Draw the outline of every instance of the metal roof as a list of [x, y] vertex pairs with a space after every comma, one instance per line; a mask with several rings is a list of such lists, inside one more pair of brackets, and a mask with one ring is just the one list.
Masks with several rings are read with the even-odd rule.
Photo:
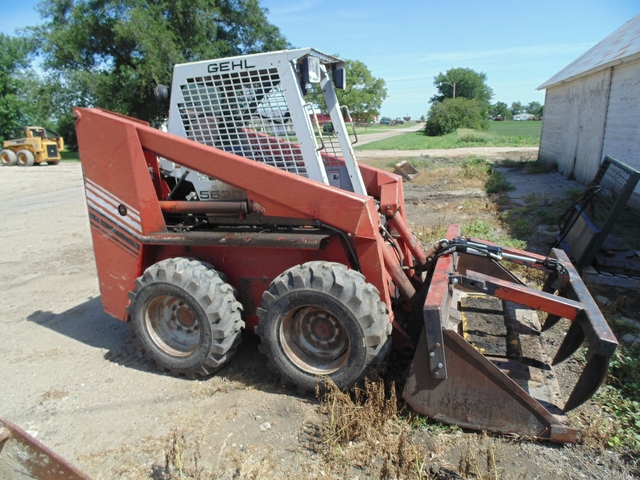
[[591, 74], [618, 64], [634, 60], [640, 57], [640, 16], [639, 14], [617, 30], [537, 88], [539, 90]]

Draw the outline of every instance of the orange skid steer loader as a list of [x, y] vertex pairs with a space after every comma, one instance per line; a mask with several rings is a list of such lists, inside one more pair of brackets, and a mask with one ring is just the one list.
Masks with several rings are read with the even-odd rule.
[[[425, 251], [407, 226], [402, 177], [357, 163], [341, 109], [334, 88], [344, 88], [344, 62], [311, 48], [176, 65], [172, 87], [157, 88], [157, 97], [171, 105], [167, 134], [143, 122], [97, 109], [77, 108], [74, 113], [104, 311], [132, 325], [147, 355], [162, 368], [191, 377], [209, 375], [223, 366], [238, 348], [242, 327], [256, 332], [262, 341], [259, 347], [273, 369], [296, 386], [314, 388], [319, 378], [330, 377], [340, 388], [352, 386], [384, 360], [392, 347], [414, 357], [403, 397], [417, 411], [441, 421], [475, 429], [531, 436], [561, 442], [575, 441], [577, 431], [568, 426], [564, 413], [586, 401], [601, 384], [618, 343], [567, 256], [556, 249], [547, 257], [461, 237], [453, 224], [446, 237]], [[568, 358], [586, 342], [586, 366], [567, 400], [560, 396], [552, 366]], [[318, 84], [335, 133], [324, 139], [312, 106], [304, 102], [307, 85]], [[540, 335], [564, 317], [571, 324], [553, 361], [541, 349]], [[504, 267], [511, 263], [540, 270], [547, 276], [542, 291], [528, 287]], [[398, 312], [413, 308], [418, 324], [400, 322]], [[543, 326], [538, 323], [538, 310], [548, 314]]]

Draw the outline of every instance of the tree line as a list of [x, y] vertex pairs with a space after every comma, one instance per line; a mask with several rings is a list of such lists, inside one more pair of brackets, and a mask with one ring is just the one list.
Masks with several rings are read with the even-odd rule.
[[[39, 4], [38, 9], [43, 23], [22, 30], [17, 36], [0, 34], [0, 135], [2, 139], [10, 138], [15, 127], [30, 124], [56, 130], [65, 137], [66, 144], [72, 149], [76, 146], [72, 107], [100, 107], [147, 121], [156, 127], [166, 119], [166, 108], [155, 103], [153, 94], [154, 86], [161, 84], [171, 85], [173, 65], [182, 63], [293, 48], [278, 28], [268, 22], [265, 9], [261, 7], [258, 0], [75, 0], [47, 0]], [[375, 78], [363, 63], [349, 60], [347, 78], [351, 83], [348, 89], [339, 94], [355, 115], [377, 115], [386, 94], [384, 80]]]
[[425, 127], [425, 133], [430, 136], [436, 136], [448, 134], [459, 128], [488, 129], [490, 118], [507, 120], [519, 113], [530, 113], [538, 117], [542, 117], [543, 107], [539, 102], [531, 102], [526, 106], [519, 102], [513, 102], [510, 108], [503, 102], [490, 103], [494, 95], [492, 88], [487, 83], [487, 77], [485, 73], [466, 68], [453, 68], [435, 76], [433, 84], [438, 91], [430, 100], [431, 106], [429, 110]]

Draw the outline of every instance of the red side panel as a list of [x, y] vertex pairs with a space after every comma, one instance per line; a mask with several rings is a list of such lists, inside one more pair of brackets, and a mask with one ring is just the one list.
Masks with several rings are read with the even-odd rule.
[[[86, 197], [104, 310], [120, 319], [126, 319], [127, 295], [140, 271], [141, 259], [144, 247], [141, 241], [143, 235], [166, 230], [151, 177], [134, 127], [125, 123], [116, 123], [108, 130], [101, 129], [88, 118], [82, 132], [78, 134], [79, 149], [83, 160]], [[114, 146], [107, 156], [101, 147], [106, 142]]]

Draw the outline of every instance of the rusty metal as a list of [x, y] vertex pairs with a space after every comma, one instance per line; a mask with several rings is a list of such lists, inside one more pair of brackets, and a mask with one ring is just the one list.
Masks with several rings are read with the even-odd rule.
[[425, 253], [415, 236], [400, 213], [396, 211], [388, 220], [390, 224], [399, 234], [412, 253], [418, 266], [422, 267], [426, 264], [427, 260]]
[[419, 172], [411, 165], [406, 161], [401, 161], [395, 165], [394, 172], [396, 174], [402, 176], [405, 180], [410, 181], [417, 176], [418, 176]]
[[415, 287], [413, 286], [403, 270], [399, 260], [391, 247], [383, 248], [383, 257], [387, 272], [391, 275], [394, 283], [401, 295], [406, 300], [410, 300], [416, 293]]
[[87, 480], [91, 478], [75, 466], [18, 426], [4, 419], [0, 419], [0, 478], [19, 478], [43, 480], [56, 480], [60, 479], [71, 480]]
[[178, 201], [160, 201], [159, 203], [162, 211], [165, 213], [184, 214], [245, 214], [249, 212], [249, 207], [247, 203], [242, 201], [234, 202], [200, 202]]
[[[576, 440], [577, 430], [569, 427], [564, 413], [582, 404], [599, 388], [606, 374], [609, 361], [617, 346], [617, 341], [571, 262], [561, 250], [553, 250], [548, 258], [511, 249], [507, 254], [493, 247], [486, 249], [480, 244], [474, 246], [463, 240], [456, 246], [457, 228], [448, 231], [449, 240], [434, 256], [437, 260], [431, 273], [429, 290], [423, 309], [424, 325], [403, 396], [413, 409], [440, 421], [476, 429], [531, 436], [558, 442], [571, 442]], [[554, 386], [557, 381], [551, 366], [570, 357], [586, 341], [588, 346], [586, 366], [565, 403]], [[551, 324], [560, 318], [569, 318], [572, 322], [564, 341], [552, 362], [546, 357], [539, 340], [541, 329], [537, 319], [537, 311], [550, 312]], [[527, 287], [497, 262], [506, 256], [512, 262], [547, 271], [549, 276], [542, 291]], [[469, 301], [471, 290], [487, 296], [492, 302]], [[497, 322], [498, 325], [484, 326], [482, 322]], [[476, 319], [475, 325], [468, 319], [474, 314]], [[498, 307], [502, 307], [504, 315], [498, 313]], [[527, 311], [532, 313], [527, 321]]]

